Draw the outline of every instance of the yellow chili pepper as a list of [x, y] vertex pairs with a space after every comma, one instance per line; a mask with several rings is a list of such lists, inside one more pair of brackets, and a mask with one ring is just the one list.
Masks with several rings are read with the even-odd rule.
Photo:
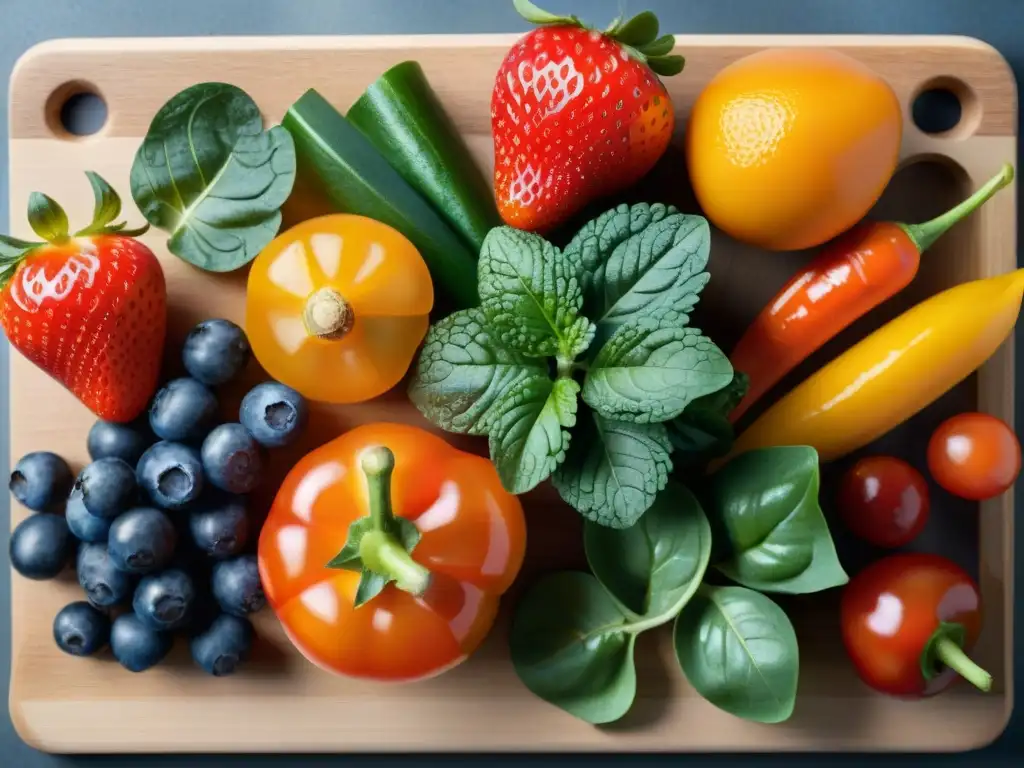
[[767, 446], [808, 445], [817, 449], [821, 461], [834, 460], [863, 447], [928, 406], [967, 377], [993, 355], [1012, 330], [1019, 314], [1024, 290], [1024, 268], [1008, 274], [964, 283], [942, 292], [909, 309], [830, 362], [774, 404], [738, 437], [731, 453], [717, 465], [742, 452]]

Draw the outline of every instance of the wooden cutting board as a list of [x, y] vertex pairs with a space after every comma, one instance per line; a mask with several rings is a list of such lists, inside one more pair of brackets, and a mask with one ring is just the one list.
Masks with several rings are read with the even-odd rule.
[[[108, 659], [73, 659], [55, 649], [50, 624], [59, 607], [82, 596], [74, 578], [37, 584], [13, 575], [11, 715], [21, 737], [40, 749], [63, 752], [208, 752], [458, 750], [963, 750], [988, 743], [1002, 731], [1011, 710], [1012, 493], [978, 508], [935, 509], [928, 547], [940, 551], [968, 543], [967, 559], [976, 560], [988, 616], [976, 657], [995, 674], [996, 689], [986, 697], [960, 687], [925, 702], [903, 702], [873, 695], [857, 682], [838, 644], [836, 595], [814, 595], [786, 603], [800, 637], [802, 670], [794, 719], [779, 726], [752, 725], [717, 710], [692, 691], [673, 662], [667, 627], [640, 638], [638, 699], [629, 716], [614, 726], [594, 728], [533, 697], [515, 677], [505, 646], [510, 595], [496, 628], [477, 655], [450, 673], [427, 682], [394, 687], [338, 679], [313, 667], [292, 650], [269, 610], [258, 617], [259, 646], [248, 670], [228, 679], [210, 679], [193, 668], [183, 647], [153, 671], [133, 676]], [[63, 203], [74, 221], [87, 219], [92, 201], [83, 170], [96, 170], [124, 194], [129, 222], [142, 221], [128, 197], [129, 165], [153, 114], [169, 96], [198, 81], [223, 80], [248, 90], [274, 123], [306, 88], [315, 87], [343, 111], [385, 68], [406, 58], [417, 58], [482, 164], [490, 169], [489, 103], [493, 74], [516, 35], [477, 36], [137, 39], [69, 40], [38, 45], [20, 60], [11, 79], [10, 167], [11, 235], [27, 237], [26, 204], [30, 191], [41, 190]], [[875, 213], [919, 220], [942, 211], [1015, 157], [1017, 106], [1013, 73], [995, 50], [978, 41], [953, 37], [792, 37], [678, 36], [676, 51], [687, 55], [687, 71], [667, 82], [680, 122], [700, 89], [724, 64], [763, 47], [825, 45], [840, 48], [869, 64], [890, 81], [906, 109], [904, 164]], [[1016, 265], [1015, 189], [1005, 190], [929, 252], [915, 284], [844, 338], [848, 342], [909, 304], [957, 281], [1005, 272]], [[45, 448], [62, 454], [78, 468], [88, 461], [84, 439], [93, 419], [72, 397], [13, 351], [11, 357], [11, 456]], [[702, 299], [723, 336], [735, 335], [806, 255], [756, 253], [716, 234], [712, 248], [712, 283]], [[167, 253], [161, 233], [151, 231], [144, 239], [160, 256], [169, 281], [172, 362], [183, 334], [195, 322], [215, 315], [243, 320], [244, 274], [220, 276], [198, 272]], [[529, 554], [519, 584], [526, 584], [544, 569], [581, 566], [578, 517], [548, 489], [524, 497], [530, 532]], [[948, 412], [978, 407], [1013, 422], [1012, 348], [1008, 345], [969, 381], [890, 440], [918, 452], [927, 427]], [[277, 479], [302, 452], [359, 423], [398, 419], [427, 426], [398, 391], [356, 408], [318, 407], [303, 445], [274, 457]], [[944, 86], [959, 95], [964, 111], [959, 125], [944, 135], [925, 135], [910, 120], [911, 104], [920, 90]], [[98, 135], [71, 137], [60, 127], [59, 110], [69, 94], [97, 92], [108, 104], [109, 118]], [[673, 148], [658, 171], [666, 197], [692, 209], [681, 159]], [[12, 524], [22, 520], [26, 511], [13, 504]], [[481, 440], [462, 443], [482, 452]]]

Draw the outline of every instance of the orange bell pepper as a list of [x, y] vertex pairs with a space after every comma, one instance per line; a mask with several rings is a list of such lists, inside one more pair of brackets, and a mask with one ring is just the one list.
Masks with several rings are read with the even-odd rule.
[[461, 663], [480, 645], [494, 623], [500, 598], [516, 577], [524, 557], [526, 531], [522, 506], [516, 497], [504, 490], [494, 467], [487, 459], [457, 450], [433, 434], [411, 426], [381, 423], [361, 426], [312, 451], [296, 464], [281, 486], [261, 533], [258, 550], [259, 569], [267, 599], [296, 648], [310, 661], [327, 670], [347, 676], [392, 681], [407, 681], [433, 676]]
[[334, 403], [359, 403], [384, 393], [403, 379], [428, 328], [434, 297], [430, 273], [420, 253], [408, 239], [392, 227], [370, 218], [347, 214], [333, 214], [304, 221], [276, 237], [255, 259], [249, 271], [246, 298], [246, 331], [255, 357], [268, 374], [312, 400]]

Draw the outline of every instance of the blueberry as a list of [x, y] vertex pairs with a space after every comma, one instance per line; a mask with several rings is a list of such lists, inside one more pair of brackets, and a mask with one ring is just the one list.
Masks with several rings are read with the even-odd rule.
[[115, 566], [126, 572], [143, 574], [159, 570], [167, 565], [173, 556], [177, 538], [174, 526], [163, 512], [150, 508], [136, 508], [125, 513], [114, 520], [109, 532], [107, 549]]
[[136, 465], [142, 454], [155, 439], [147, 423], [141, 419], [129, 424], [111, 422], [100, 420], [96, 421], [89, 431], [87, 439], [87, 447], [90, 457], [94, 460], [106, 458], [119, 458], [132, 466]]
[[247, 659], [251, 648], [254, 633], [252, 625], [247, 619], [226, 614], [222, 614], [215, 619], [207, 630], [192, 638], [190, 644], [192, 659], [207, 673], [218, 677], [230, 675], [236, 671], [239, 665]]
[[198, 549], [210, 557], [219, 559], [232, 556], [240, 552], [247, 542], [249, 530], [247, 511], [243, 500], [226, 496], [213, 498], [189, 515], [189, 526], [192, 539]]
[[151, 629], [165, 631], [176, 629], [187, 623], [195, 598], [195, 588], [189, 575], [181, 570], [169, 569], [158, 573], [143, 577], [136, 588], [133, 600], [133, 609], [142, 623]]
[[156, 665], [169, 653], [173, 641], [169, 634], [153, 630], [145, 626], [134, 613], [125, 613], [116, 618], [111, 626], [110, 645], [115, 659], [126, 669], [133, 672], [142, 672]]
[[111, 624], [110, 619], [103, 613], [85, 601], [78, 601], [67, 605], [58, 612], [53, 623], [53, 636], [58, 647], [66, 653], [76, 656], [90, 656], [106, 646], [110, 638]]
[[149, 413], [150, 427], [160, 439], [172, 441], [197, 442], [203, 438], [215, 422], [218, 404], [215, 396], [205, 385], [193, 378], [183, 377], [168, 382], [154, 397]]
[[304, 426], [307, 418], [307, 407], [304, 398], [296, 391], [278, 382], [273, 381], [262, 383], [250, 390], [243, 398], [240, 409], [240, 421], [255, 439], [261, 444], [267, 447], [279, 447], [292, 443]]
[[138, 483], [154, 503], [165, 509], [179, 509], [188, 505], [199, 497], [203, 489], [204, 479], [200, 455], [194, 448], [180, 443], [161, 441], [150, 447], [141, 457], [136, 469]]
[[225, 319], [212, 319], [201, 322], [191, 330], [185, 340], [183, 350], [183, 359], [185, 367], [191, 376], [202, 383], [211, 386], [222, 385], [237, 377], [247, 365], [251, 355], [251, 349], [246, 335], [238, 325]]
[[211, 578], [213, 595], [223, 611], [232, 615], [241, 616], [256, 612], [263, 608], [266, 601], [260, 579], [256, 557], [251, 555], [245, 555], [218, 562], [214, 565]]
[[76, 542], [69, 530], [65, 517], [56, 515], [33, 515], [20, 522], [11, 535], [9, 547], [9, 557], [12, 567], [21, 575], [32, 580], [44, 580], [53, 578], [60, 574], [69, 563], [73, 555]]
[[101, 543], [84, 543], [79, 549], [77, 559], [77, 574], [79, 583], [83, 589], [89, 602], [100, 608], [106, 608], [123, 603], [131, 595], [135, 582], [131, 575], [117, 568], [110, 556], [105, 545]]
[[89, 514], [81, 495], [72, 495], [68, 500], [65, 511], [65, 515], [68, 527], [73, 535], [82, 542], [106, 542], [111, 522], [112, 521]]
[[10, 475], [9, 488], [17, 501], [27, 508], [36, 511], [47, 511], [56, 507], [66, 499], [74, 480], [73, 474], [67, 463], [59, 455], [46, 451], [28, 453], [18, 461]]
[[126, 510], [135, 502], [138, 489], [135, 472], [131, 466], [121, 459], [115, 458], [104, 458], [93, 462], [85, 467], [76, 479], [71, 492], [72, 497], [81, 497], [87, 511], [92, 515], [106, 519], [112, 519]]
[[201, 450], [201, 460], [206, 479], [216, 487], [231, 493], [243, 494], [255, 489], [261, 478], [263, 449], [253, 438], [245, 427], [236, 422], [223, 424], [213, 429], [203, 443]]

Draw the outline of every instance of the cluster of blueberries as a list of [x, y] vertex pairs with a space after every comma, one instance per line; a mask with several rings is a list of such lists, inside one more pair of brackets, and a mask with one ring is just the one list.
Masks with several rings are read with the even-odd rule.
[[16, 526], [10, 541], [10, 564], [23, 577], [39, 580], [56, 578], [73, 560], [87, 599], [66, 605], [54, 618], [53, 633], [58, 647], [72, 655], [89, 657], [109, 645], [113, 656], [124, 668], [137, 673], [158, 664], [169, 652], [176, 630], [188, 633], [193, 661], [215, 677], [230, 674], [248, 657], [254, 632], [248, 617], [266, 604], [255, 557], [244, 550], [253, 540], [244, 496], [259, 484], [268, 449], [286, 445], [298, 435], [307, 420], [307, 404], [297, 392], [275, 381], [258, 384], [243, 397], [238, 422], [218, 423], [218, 402], [213, 389], [237, 379], [252, 355], [243, 330], [228, 320], [214, 319], [198, 324], [186, 338], [182, 357], [189, 376], [168, 381], [156, 394], [146, 416], [131, 424], [97, 421], [88, 434], [88, 451], [92, 460], [75, 478], [63, 457], [41, 450], [24, 456], [11, 471], [10, 490], [20, 503], [35, 513]]

